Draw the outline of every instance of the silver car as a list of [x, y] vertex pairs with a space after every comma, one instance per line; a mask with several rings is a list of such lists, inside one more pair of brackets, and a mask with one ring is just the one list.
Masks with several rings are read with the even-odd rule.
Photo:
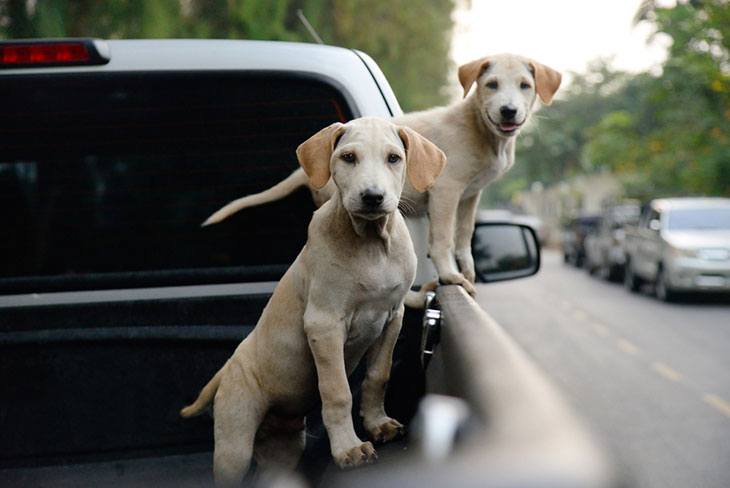
[[678, 292], [730, 292], [730, 198], [673, 198], [653, 200], [644, 210], [637, 226], [626, 230], [627, 263], [624, 281], [628, 289], [636, 291], [643, 282], [654, 282], [657, 297], [670, 302]]

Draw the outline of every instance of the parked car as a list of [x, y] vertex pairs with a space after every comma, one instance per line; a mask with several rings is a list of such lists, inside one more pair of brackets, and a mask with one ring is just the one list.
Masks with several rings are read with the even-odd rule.
[[[304, 189], [279, 202], [242, 211], [218, 226], [199, 228], [206, 215], [234, 198], [270, 187], [297, 167], [295, 147], [325, 125], [361, 116], [388, 117], [402, 113], [390, 86], [374, 61], [359, 51], [327, 46], [256, 41], [110, 41], [65, 39], [0, 42], [0, 210], [4, 230], [0, 246], [0, 474], [4, 486], [200, 486], [211, 482], [212, 419], [179, 419], [178, 410], [190, 402], [253, 327], [279, 279], [300, 250], [314, 205]], [[327, 437], [316, 409], [307, 419], [308, 442], [300, 467], [301, 480], [289, 480], [286, 486], [404, 486], [403, 479], [421, 486], [614, 486], [602, 454], [534, 365], [459, 286], [440, 287], [423, 310], [408, 310], [395, 353], [385, 407], [415, 434], [379, 450], [381, 464], [340, 474], [332, 466]], [[533, 231], [522, 224], [479, 223], [475, 237], [477, 272], [483, 282], [529, 276], [539, 269], [539, 248]], [[426, 254], [427, 228], [422, 218], [408, 222], [419, 257], [419, 283], [434, 279]], [[353, 398], [357, 398], [360, 372], [355, 372]]]
[[623, 278], [624, 267], [626, 259], [624, 250], [625, 226], [634, 225], [638, 222], [641, 206], [637, 203], [622, 203], [608, 206], [602, 212], [600, 223], [595, 230], [587, 235], [585, 241], [585, 261], [584, 266], [590, 274], [596, 273], [609, 280], [619, 280]]
[[653, 200], [644, 209], [637, 225], [626, 229], [626, 253], [627, 259], [624, 283], [629, 290], [636, 291], [645, 282], [653, 284], [658, 298], [670, 302], [681, 292], [715, 292], [730, 293], [730, 198], [672, 198]]
[[585, 259], [585, 239], [590, 233], [595, 231], [600, 224], [601, 219], [599, 215], [585, 215], [571, 219], [564, 229], [563, 233], [562, 244], [564, 262], [569, 263], [577, 267], [582, 267]]

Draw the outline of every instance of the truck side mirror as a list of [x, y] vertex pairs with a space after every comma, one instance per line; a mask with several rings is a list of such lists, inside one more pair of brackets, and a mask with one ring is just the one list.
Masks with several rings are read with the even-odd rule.
[[477, 281], [486, 283], [526, 277], [536, 274], [540, 266], [540, 246], [535, 231], [527, 225], [508, 223], [476, 223], [475, 230], [472, 240], [472, 254], [474, 259]]

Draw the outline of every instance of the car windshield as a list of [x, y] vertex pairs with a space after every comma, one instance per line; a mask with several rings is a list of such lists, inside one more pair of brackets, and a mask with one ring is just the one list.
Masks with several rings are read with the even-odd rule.
[[707, 207], [701, 208], [672, 210], [669, 214], [668, 229], [673, 230], [730, 230], [730, 207], [717, 208]]

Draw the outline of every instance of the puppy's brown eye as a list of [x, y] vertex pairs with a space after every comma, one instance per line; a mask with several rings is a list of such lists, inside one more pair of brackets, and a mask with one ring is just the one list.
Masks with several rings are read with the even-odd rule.
[[491, 81], [487, 83], [486, 86], [487, 87], [491, 89], [496, 90], [498, 87], [498, 82], [496, 81]]
[[520, 85], [520, 88], [523, 89], [530, 89], [531, 87], [531, 85], [530, 84], [526, 82], [522, 82]]
[[399, 155], [391, 153], [388, 157], [388, 162], [392, 164], [398, 163], [401, 159], [401, 158]]
[[345, 152], [340, 155], [340, 158], [344, 161], [348, 163], [354, 163], [356, 159], [354, 153], [349, 152]]

